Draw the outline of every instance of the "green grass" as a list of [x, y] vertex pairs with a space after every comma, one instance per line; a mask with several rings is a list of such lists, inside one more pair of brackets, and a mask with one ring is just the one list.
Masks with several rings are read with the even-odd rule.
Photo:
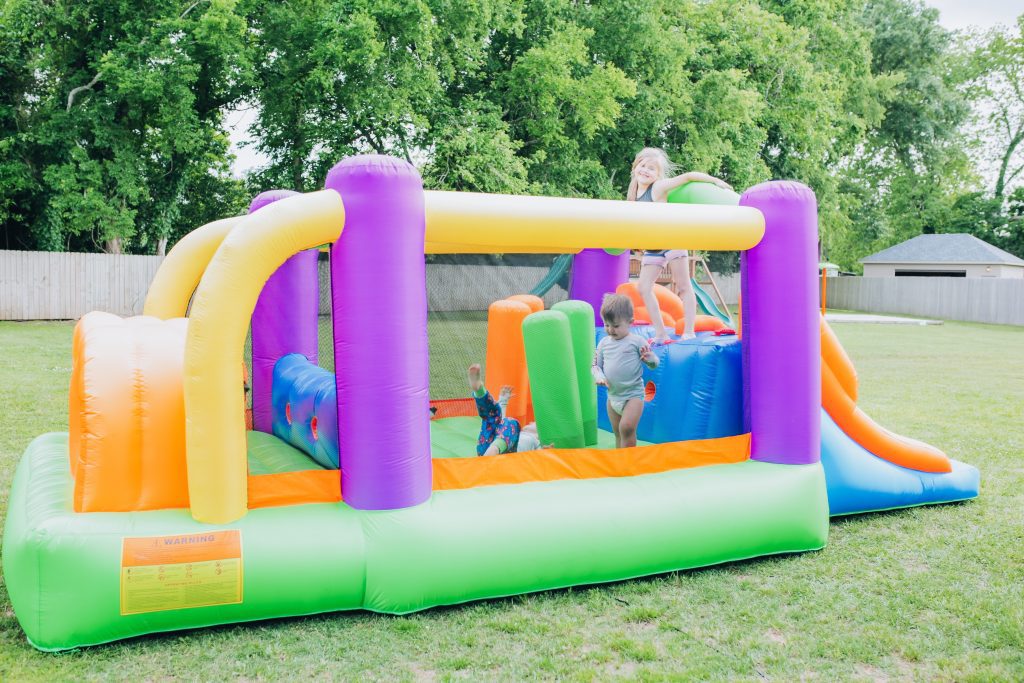
[[[1024, 680], [1024, 375], [1024, 328], [949, 323], [935, 327], [840, 325], [834, 327], [859, 371], [861, 406], [880, 423], [898, 433], [928, 441], [982, 470], [982, 495], [977, 501], [852, 517], [833, 521], [828, 548], [820, 552], [762, 559], [591, 588], [585, 587], [437, 609], [401, 618], [349, 612], [147, 637], [59, 655], [38, 653], [25, 642], [4, 589], [0, 589], [0, 680], [334, 679], [465, 680], [551, 679], [886, 680]], [[5, 513], [12, 472], [28, 441], [42, 432], [66, 429], [66, 392], [70, 362], [70, 324], [0, 323], [0, 503]], [[462, 382], [463, 366], [441, 372]]]

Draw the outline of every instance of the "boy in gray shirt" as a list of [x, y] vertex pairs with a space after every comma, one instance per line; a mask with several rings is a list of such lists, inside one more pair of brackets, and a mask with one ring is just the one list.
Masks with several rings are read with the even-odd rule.
[[592, 373], [597, 384], [607, 386], [608, 392], [607, 410], [615, 435], [617, 448], [636, 446], [636, 429], [644, 408], [644, 385], [642, 379], [643, 364], [653, 369], [659, 362], [646, 340], [630, 332], [634, 312], [632, 302], [627, 296], [616, 294], [606, 294], [602, 302], [601, 313], [607, 335], [597, 346]]

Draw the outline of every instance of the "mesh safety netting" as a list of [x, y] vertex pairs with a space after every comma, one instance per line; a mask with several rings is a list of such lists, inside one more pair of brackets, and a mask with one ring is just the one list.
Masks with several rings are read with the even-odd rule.
[[[431, 400], [467, 398], [466, 372], [473, 362], [485, 366], [488, 306], [511, 295], [533, 293], [542, 296], [546, 308], [566, 298], [570, 274], [563, 258], [550, 254], [508, 255], [441, 254], [426, 256], [426, 286], [428, 305], [428, 332]], [[319, 264], [320, 290], [319, 333], [319, 366], [329, 370], [334, 370], [329, 255], [322, 251]], [[383, 264], [378, 286], [387, 286], [388, 272]]]

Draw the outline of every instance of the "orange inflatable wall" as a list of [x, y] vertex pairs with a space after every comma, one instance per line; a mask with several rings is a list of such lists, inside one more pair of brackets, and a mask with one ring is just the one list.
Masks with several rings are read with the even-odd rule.
[[185, 422], [182, 378], [187, 321], [183, 319], [162, 320], [143, 316], [125, 319], [107, 313], [93, 312], [81, 318], [73, 335], [73, 362], [69, 401], [69, 443], [70, 465], [74, 480], [74, 508], [76, 512], [145, 510], [188, 507], [188, 495], [184, 432]]
[[[655, 284], [653, 290], [661, 311], [668, 314], [673, 319], [672, 326], [675, 322], [684, 318], [684, 311], [682, 301], [674, 292], [659, 284]], [[641, 307], [647, 308], [635, 282], [626, 282], [619, 285], [616, 289], [616, 293], [626, 295], [632, 300], [635, 310]]]
[[532, 295], [517, 295], [492, 303], [488, 311], [488, 324], [485, 379], [487, 390], [496, 398], [502, 386], [508, 385], [513, 387], [513, 396], [507, 407], [507, 414], [524, 424], [533, 421], [533, 416], [522, 331], [523, 320], [532, 312], [543, 310], [544, 304], [540, 298]]
[[[653, 323], [653, 319], [645, 306], [634, 306], [634, 324], [648, 324]], [[665, 327], [671, 329], [675, 327], [677, 323], [676, 319], [667, 312], [661, 309], [660, 316]]]

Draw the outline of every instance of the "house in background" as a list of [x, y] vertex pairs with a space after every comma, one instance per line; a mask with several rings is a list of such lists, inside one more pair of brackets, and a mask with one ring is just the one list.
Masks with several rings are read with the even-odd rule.
[[1024, 260], [1013, 255], [969, 234], [923, 234], [859, 260], [864, 266], [864, 277], [887, 277], [916, 276], [1024, 279]]

